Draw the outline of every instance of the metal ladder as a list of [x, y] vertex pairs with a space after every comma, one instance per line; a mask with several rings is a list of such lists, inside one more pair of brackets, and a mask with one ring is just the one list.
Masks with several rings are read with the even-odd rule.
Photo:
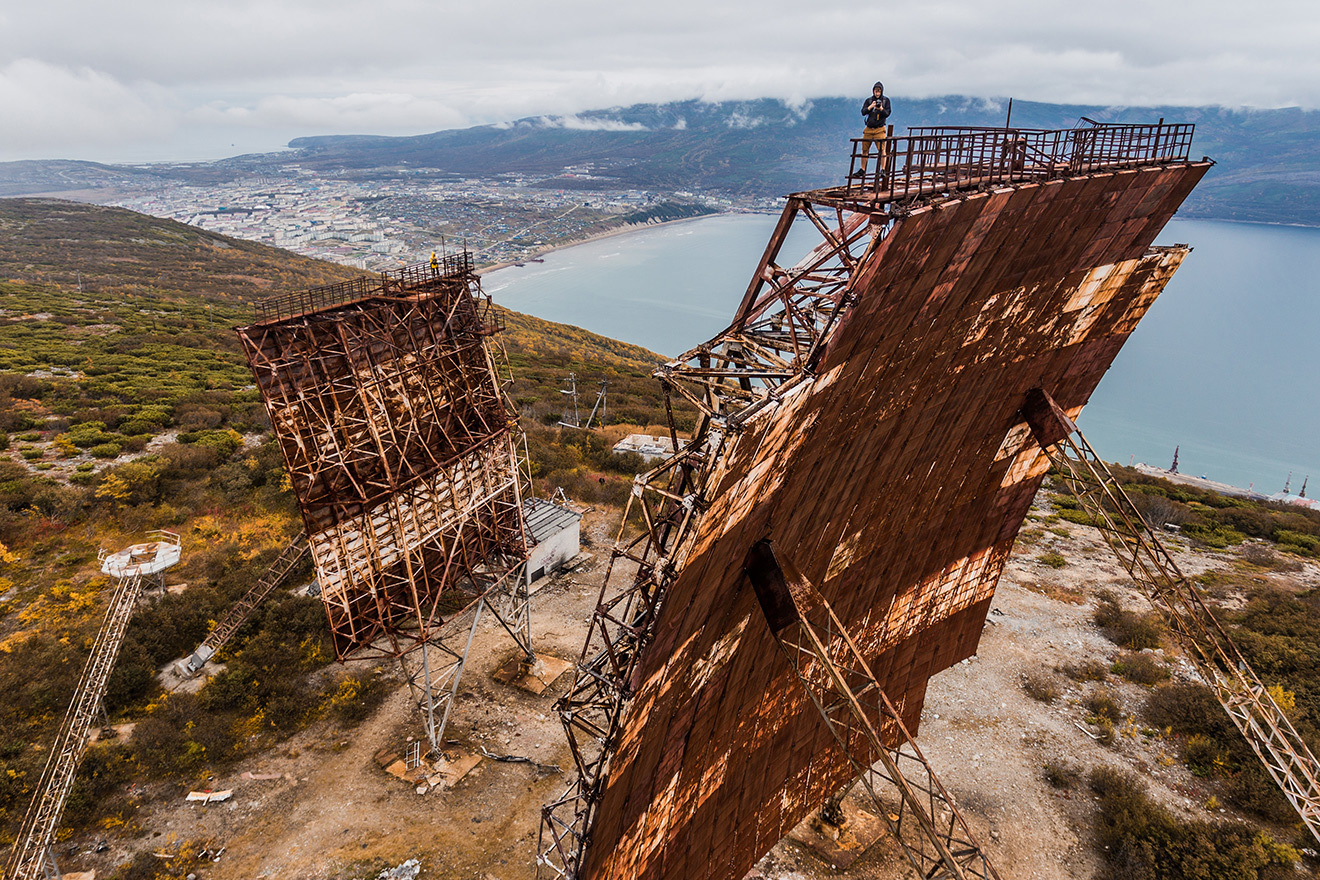
[[299, 534], [290, 542], [262, 576], [214, 627], [201, 644], [187, 659], [178, 662], [177, 669], [184, 677], [196, 674], [215, 653], [221, 649], [267, 597], [284, 582], [303, 557], [308, 554], [310, 547], [305, 532]]

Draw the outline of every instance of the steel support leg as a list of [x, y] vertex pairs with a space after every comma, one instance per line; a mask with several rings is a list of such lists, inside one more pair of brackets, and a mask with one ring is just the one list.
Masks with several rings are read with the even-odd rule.
[[906, 728], [863, 656], [825, 600], [787, 559], [778, 558], [769, 540], [761, 540], [749, 552], [745, 567], [771, 631], [802, 685], [862, 783], [868, 797], [921, 877], [959, 879], [1000, 877]]
[[444, 734], [460, 684], [461, 676], [466, 664], [480, 619], [484, 601], [478, 601], [474, 606], [472, 621], [460, 651], [455, 644], [464, 631], [449, 627], [424, 642], [419, 648], [400, 658], [400, 665], [415, 700], [424, 717], [428, 741], [432, 752], [439, 754], [443, 751]]
[[1165, 620], [1175, 641], [1197, 668], [1234, 723], [1315, 838], [1320, 842], [1320, 764], [1203, 600], [1190, 579], [1186, 577], [1109, 470], [1064, 411], [1043, 389], [1032, 389], [1020, 410], [1037, 443], [1046, 451], [1064, 483], [1092, 519], [1128, 573]]

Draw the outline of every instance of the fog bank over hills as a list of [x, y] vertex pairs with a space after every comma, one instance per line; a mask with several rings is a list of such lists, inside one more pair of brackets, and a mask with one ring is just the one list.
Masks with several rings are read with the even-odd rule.
[[[653, 188], [663, 190], [713, 190], [739, 197], [766, 197], [838, 183], [847, 168], [848, 139], [861, 133], [860, 97], [816, 99], [795, 106], [771, 99], [710, 103], [697, 100], [592, 111], [570, 116], [530, 117], [513, 122], [406, 137], [324, 136], [297, 138], [281, 153], [253, 154], [199, 165], [111, 166], [79, 162], [20, 162], [0, 164], [0, 195], [18, 195], [103, 185], [117, 179], [122, 185], [165, 177], [202, 185], [252, 174], [277, 174], [280, 167], [296, 164], [322, 175], [361, 178], [442, 173], [477, 178], [513, 172], [548, 177], [539, 185], [568, 189]], [[1219, 163], [1182, 209], [1182, 216], [1320, 226], [1320, 167], [1313, 148], [1320, 134], [1320, 111], [1235, 109], [1220, 107], [1104, 107], [1014, 101], [1011, 123], [1028, 128], [1062, 128], [1077, 125], [1082, 117], [1107, 122], [1191, 122], [1197, 125], [1193, 154], [1211, 156]], [[919, 125], [1004, 125], [1008, 102], [959, 97], [912, 100], [893, 95], [895, 132]], [[573, 176], [561, 176], [567, 167], [577, 170]]]

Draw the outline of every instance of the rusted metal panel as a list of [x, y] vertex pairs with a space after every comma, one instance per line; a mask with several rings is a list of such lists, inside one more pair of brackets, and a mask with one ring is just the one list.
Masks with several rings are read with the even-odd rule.
[[[1070, 417], [1078, 413], [1123, 342], [1187, 250], [1150, 248], [1153, 237], [1208, 165], [1185, 163], [1010, 184], [913, 208], [891, 219], [884, 239], [849, 277], [850, 301], [823, 340], [811, 374], [784, 384], [774, 399], [737, 417], [709, 476], [700, 525], [668, 591], [610, 762], [581, 873], [584, 878], [737, 878], [851, 774], [846, 761], [830, 745], [765, 628], [748, 625], [761, 614], [739, 571], [748, 547], [767, 536], [787, 549], [852, 633], [907, 727], [917, 730], [928, 677], [973, 653], [1014, 536], [1048, 464], [1017, 413], [1027, 389], [1047, 385]], [[701, 372], [678, 365], [671, 372], [677, 384]]]
[[238, 331], [283, 454], [304, 522], [336, 649], [341, 658], [355, 652], [399, 655], [426, 640], [448, 617], [502, 581], [526, 555], [510, 411], [484, 339], [496, 329], [466, 253], [380, 277], [282, 297], [257, 306], [257, 322]]

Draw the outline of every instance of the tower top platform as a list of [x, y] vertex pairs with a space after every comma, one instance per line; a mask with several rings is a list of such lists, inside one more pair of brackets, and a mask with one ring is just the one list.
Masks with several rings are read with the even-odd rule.
[[1039, 129], [1003, 127], [931, 126], [909, 128], [906, 135], [869, 143], [863, 138], [853, 139], [849, 174], [842, 185], [796, 194], [815, 203], [851, 208], [891, 205], [891, 210], [922, 203], [942, 194], [989, 189], [1008, 184], [1054, 180], [1097, 173], [1203, 162], [1213, 164], [1210, 159], [1192, 160], [1189, 155], [1196, 125], [1187, 123], [1123, 124], [1099, 123], [1083, 118], [1084, 125], [1069, 129]]
[[101, 573], [118, 578], [131, 577], [135, 575], [145, 577], [156, 575], [178, 563], [181, 557], [181, 541], [178, 534], [162, 530], [156, 530], [148, 534], [149, 541], [134, 544], [122, 550], [101, 556]]

